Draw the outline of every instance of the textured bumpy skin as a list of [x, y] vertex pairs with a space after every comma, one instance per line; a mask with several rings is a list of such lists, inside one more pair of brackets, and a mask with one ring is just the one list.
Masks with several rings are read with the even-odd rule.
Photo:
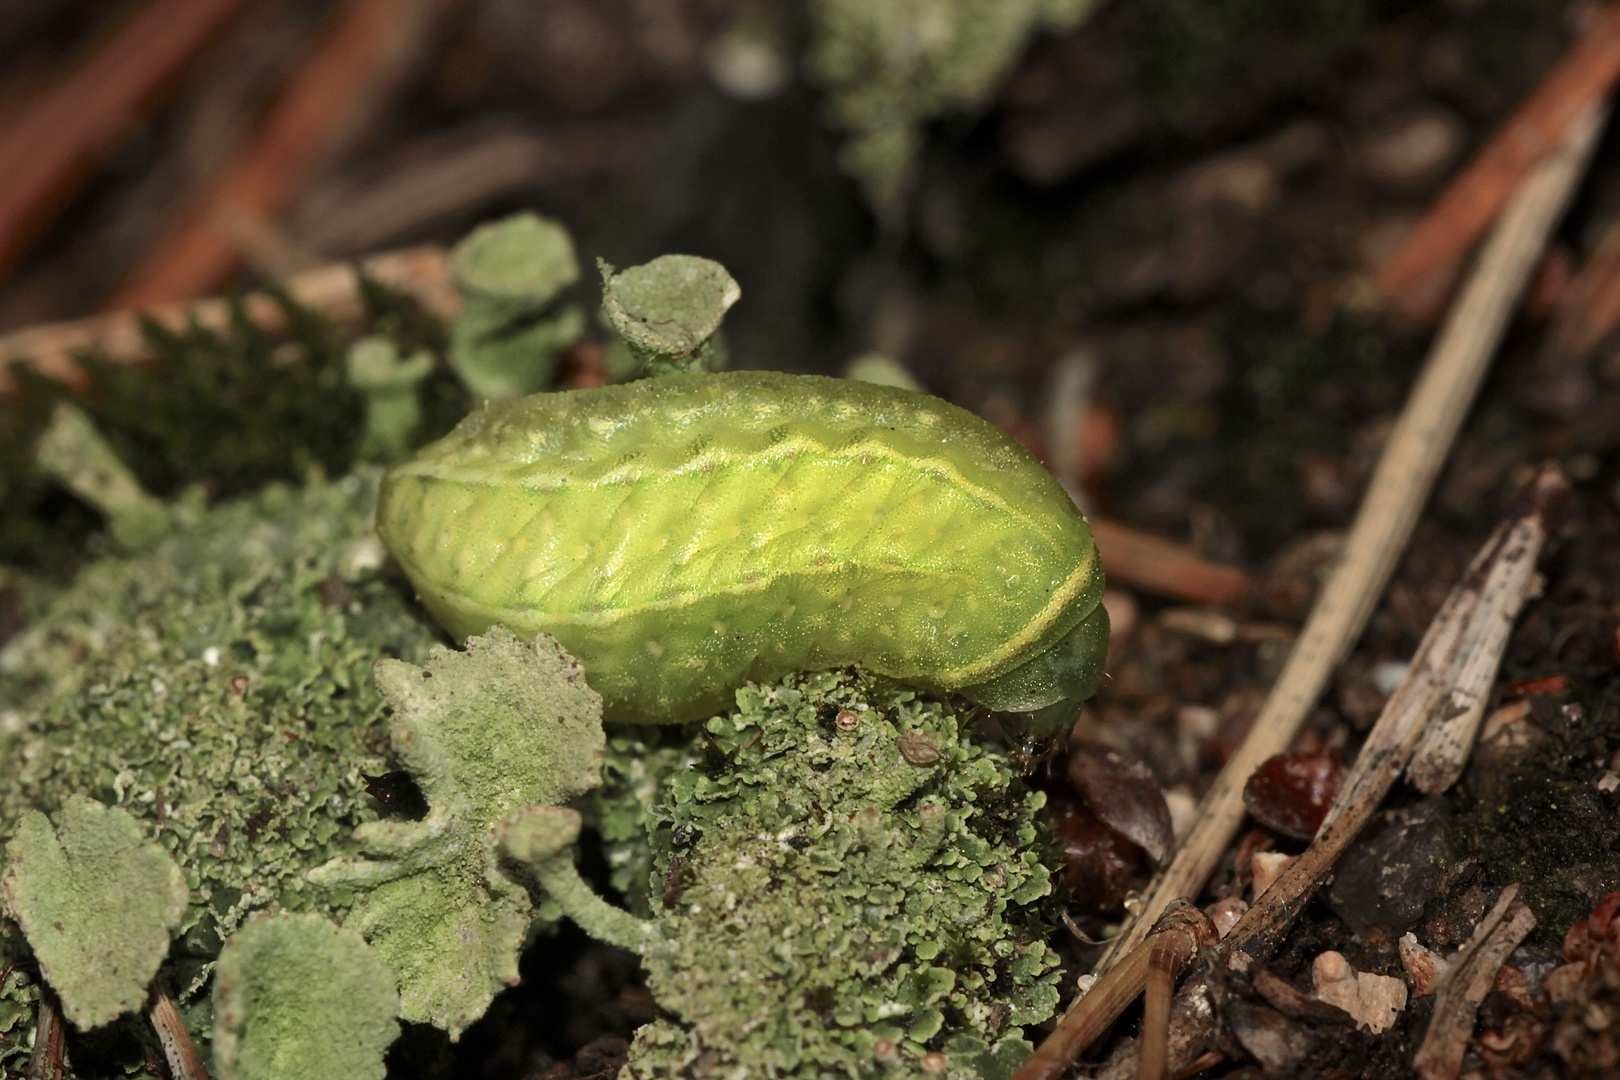
[[[927, 395], [851, 381], [763, 372], [658, 377], [627, 385], [534, 396], [480, 411], [385, 475], [377, 527], [437, 619], [459, 638], [501, 621], [525, 637], [546, 630], [583, 661], [590, 684], [603, 695], [609, 720], [682, 721], [712, 714], [742, 682], [851, 664], [935, 690], [960, 690], [997, 708], [1033, 709], [1076, 694], [1075, 677], [1061, 686], [1027, 665], [1067, 638], [1097, 653], [1081, 679], [1094, 684], [1107, 634], [1097, 635], [1103, 577], [1088, 526], [1050, 475], [1016, 442], [968, 412]], [[1016, 700], [994, 692], [1011, 672]]]

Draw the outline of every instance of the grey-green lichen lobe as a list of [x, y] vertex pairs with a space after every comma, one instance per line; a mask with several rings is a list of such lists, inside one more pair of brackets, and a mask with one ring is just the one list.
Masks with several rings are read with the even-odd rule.
[[691, 255], [667, 255], [617, 273], [610, 264], [598, 261], [603, 279], [603, 311], [609, 325], [623, 340], [647, 376], [719, 370], [725, 366], [726, 352], [720, 328], [725, 315], [741, 296], [740, 287], [723, 266], [714, 261]]
[[528, 211], [480, 226], [458, 244], [452, 254], [451, 270], [464, 304], [450, 327], [450, 363], [473, 396], [489, 400], [506, 400], [548, 388], [558, 353], [576, 340], [584, 328], [584, 315], [576, 305], [562, 303], [563, 293], [579, 279], [579, 269], [571, 239], [561, 224]]
[[[207, 959], [249, 911], [265, 907], [342, 909], [348, 897], [315, 890], [302, 877], [307, 869], [352, 849], [354, 826], [374, 816], [364, 774], [386, 771], [387, 734], [371, 669], [378, 656], [422, 657], [435, 637], [393, 581], [379, 573], [386, 556], [371, 531], [375, 473], [334, 482], [315, 479], [300, 490], [281, 486], [206, 511], [193, 501], [174, 507], [178, 530], [144, 557], [103, 559], [88, 566], [46, 612], [0, 651], [0, 837], [10, 837], [27, 811], [57, 812], [68, 798], [81, 795], [124, 808], [181, 865], [192, 900], [180, 926], [183, 953]], [[15, 1039], [35, 989], [23, 966], [0, 985], [0, 1031]], [[22, 954], [11, 944], [0, 966]]]
[[948, 1077], [1005, 1076], [1027, 1050], [1018, 1027], [1048, 1018], [1057, 1004], [1057, 958], [1043, 943], [1048, 929], [1038, 902], [1051, 890], [1035, 816], [1045, 798], [1024, 789], [1004, 759], [961, 737], [957, 715], [935, 700], [848, 672], [792, 676], [776, 686], [739, 690], [737, 710], [709, 721], [699, 741], [704, 764], [672, 775], [657, 809], [650, 894], [659, 929], [645, 956], [650, 989], [679, 1020], [660, 1020], [639, 1032], [624, 1077], [729, 1076], [743, 1065], [757, 1075], [781, 1077], [922, 1075], [921, 1058], [930, 1050], [944, 1053]]
[[65, 801], [55, 826], [38, 810], [25, 814], [5, 849], [6, 865], [0, 881], [3, 910], [23, 928], [30, 947], [69, 1020], [82, 1029], [100, 1026], [140, 1007], [147, 995], [148, 985], [169, 950], [170, 934], [186, 911], [189, 898], [184, 876], [169, 854], [149, 840], [136, 820], [124, 810], [81, 797]]
[[357, 830], [362, 856], [337, 858], [311, 872], [312, 882], [355, 889], [364, 893], [348, 923], [362, 932], [400, 981], [402, 1017], [443, 1027], [454, 1037], [482, 1014], [498, 991], [518, 979], [518, 955], [534, 912], [528, 896], [503, 870], [497, 846], [503, 818], [525, 808], [553, 808], [599, 784], [603, 742], [600, 697], [585, 684], [579, 664], [545, 634], [522, 642], [500, 625], [455, 651], [435, 647], [422, 667], [391, 659], [377, 663], [376, 680], [392, 708], [391, 744], [401, 763], [412, 773], [430, 809], [421, 821], [371, 821]]
[[221, 952], [214, 985], [214, 1069], [221, 1080], [380, 1080], [385, 1074], [384, 1053], [398, 1035], [398, 996], [393, 975], [359, 934], [315, 914], [259, 914], [232, 936]]

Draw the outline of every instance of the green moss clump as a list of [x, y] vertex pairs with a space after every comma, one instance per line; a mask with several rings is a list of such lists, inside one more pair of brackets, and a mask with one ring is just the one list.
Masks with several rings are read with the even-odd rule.
[[850, 672], [793, 675], [776, 686], [739, 690], [737, 710], [711, 720], [692, 748], [703, 764], [670, 775], [653, 815], [651, 901], [659, 923], [644, 957], [651, 991], [679, 1020], [659, 1020], [637, 1033], [626, 1075], [637, 1077], [725, 1077], [740, 1068], [777, 1077], [921, 1075], [924, 1054], [943, 1052], [946, 1077], [1007, 1076], [1029, 1051], [1018, 1026], [1046, 1020], [1057, 1004], [1057, 958], [1044, 942], [1049, 926], [1038, 903], [1051, 889], [1036, 818], [1045, 796], [1025, 789], [1004, 759], [961, 737], [958, 715], [937, 701]]
[[[0, 839], [11, 835], [29, 810], [55, 813], [74, 795], [126, 809], [183, 867], [192, 900], [180, 926], [183, 960], [167, 969], [183, 990], [195, 990], [223, 939], [255, 908], [341, 910], [349, 898], [320, 892], [304, 880], [305, 870], [354, 849], [354, 827], [376, 816], [365, 774], [386, 771], [387, 734], [371, 669], [380, 656], [420, 660], [436, 637], [394, 581], [381, 573], [385, 553], [370, 531], [376, 474], [368, 473], [334, 483], [315, 478], [301, 490], [273, 484], [258, 495], [204, 510], [194, 501], [175, 505], [176, 531], [145, 556], [95, 561], [0, 653]], [[0, 987], [0, 1034], [17, 1042], [17, 1025], [31, 1017], [36, 985], [17, 968]], [[0, 968], [20, 956], [14, 936], [0, 936]]]

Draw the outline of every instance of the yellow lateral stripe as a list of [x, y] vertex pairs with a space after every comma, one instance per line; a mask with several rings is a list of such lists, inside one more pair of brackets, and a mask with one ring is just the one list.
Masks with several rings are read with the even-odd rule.
[[[803, 437], [799, 439], [773, 444], [769, 452], [733, 453], [718, 449], [705, 451], [690, 462], [672, 469], [660, 470], [651, 477], [654, 481], [702, 472], [705, 468], [748, 464], [767, 458], [789, 456], [777, 450], [791, 450], [795, 453], [814, 452], [834, 461], [853, 462], [864, 456], [880, 457], [919, 473], [942, 474], [943, 479], [968, 492], [981, 503], [1026, 526], [1051, 525], [1050, 517], [1028, 513], [1009, 502], [993, 490], [971, 481], [952, 463], [940, 458], [922, 458], [902, 453], [879, 442], [864, 442], [837, 452]], [[491, 487], [514, 482], [527, 487], [551, 491], [563, 485], [554, 481], [568, 478], [558, 473], [491, 479], [489, 468], [454, 466], [415, 461], [396, 468], [398, 474], [462, 484], [471, 487]], [[624, 483], [622, 479], [602, 477], [582, 484], [586, 488]], [[537, 482], [543, 480], [554, 482], [549, 487]], [[1038, 533], [1045, 532], [1039, 528], [1031, 528]]]

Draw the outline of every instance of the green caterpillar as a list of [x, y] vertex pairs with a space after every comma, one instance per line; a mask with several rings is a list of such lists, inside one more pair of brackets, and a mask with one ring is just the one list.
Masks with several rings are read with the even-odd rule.
[[684, 721], [714, 714], [743, 682], [853, 664], [937, 692], [955, 691], [1001, 712], [1028, 713], [1089, 696], [1099, 679], [1107, 642], [1102, 573], [1088, 525], [1050, 475], [1016, 441], [964, 410], [927, 395], [848, 380], [747, 371], [659, 377], [625, 385], [533, 396], [476, 412], [443, 439], [391, 467], [381, 484], [378, 531], [442, 626], [461, 638], [500, 621], [524, 637], [546, 630], [580, 659], [611, 720]]

